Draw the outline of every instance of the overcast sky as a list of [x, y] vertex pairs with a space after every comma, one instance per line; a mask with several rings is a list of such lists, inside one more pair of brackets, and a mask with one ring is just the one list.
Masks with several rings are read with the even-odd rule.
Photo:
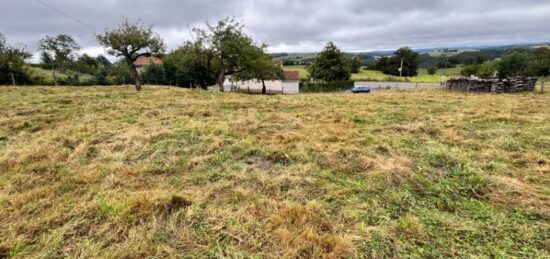
[[[318, 52], [327, 41], [333, 41], [342, 49], [349, 52], [392, 49], [408, 45], [414, 48], [542, 42], [550, 42], [550, 0], [316, 0], [194, 0], [0, 0], [0, 31], [7, 36], [9, 42], [24, 44], [30, 50], [36, 50], [38, 41], [45, 35], [71, 34], [87, 53], [94, 54], [104, 53], [95, 41], [94, 34], [119, 23], [124, 15], [131, 20], [141, 18], [144, 23], [155, 24], [155, 29], [164, 39], [171, 50], [190, 38], [187, 23], [192, 27], [203, 26], [206, 21], [215, 22], [223, 17], [232, 16], [245, 23], [247, 32], [257, 41], [269, 44], [269, 52]], [[71, 19], [78, 19], [82, 24]]]

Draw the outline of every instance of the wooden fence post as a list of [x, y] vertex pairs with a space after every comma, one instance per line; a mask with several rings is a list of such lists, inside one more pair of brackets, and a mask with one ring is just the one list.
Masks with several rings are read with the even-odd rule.
[[16, 86], [15, 78], [13, 73], [10, 73], [11, 76], [12, 86]]
[[545, 84], [544, 77], [541, 81], [541, 93], [544, 93], [544, 82]]

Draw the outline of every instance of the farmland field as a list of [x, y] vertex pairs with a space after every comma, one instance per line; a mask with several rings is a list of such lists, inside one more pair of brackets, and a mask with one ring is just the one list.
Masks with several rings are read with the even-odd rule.
[[210, 92], [163, 87], [147, 87], [139, 94], [129, 87], [0, 87], [0, 257], [29, 258], [81, 257], [88, 258], [199, 257], [323, 257], [330, 258], [376, 257], [505, 257], [550, 258], [550, 94], [533, 93], [492, 95], [455, 93], [437, 89], [380, 92], [372, 95], [332, 94], [311, 94], [268, 96]]
[[[361, 81], [406, 81], [424, 83], [434, 83], [442, 81], [443, 69], [438, 69], [435, 75], [427, 75], [427, 69], [418, 69], [418, 76], [414, 77], [405, 77], [401, 78], [394, 76], [385, 74], [379, 71], [371, 70], [362, 70], [358, 73], [352, 75], [352, 80]], [[285, 66], [284, 69], [287, 70], [296, 70], [300, 72], [300, 76], [303, 80], [307, 78], [309, 74], [305, 67], [306, 66]], [[459, 67], [455, 68], [447, 69], [446, 76], [452, 76], [459, 75], [462, 68]]]

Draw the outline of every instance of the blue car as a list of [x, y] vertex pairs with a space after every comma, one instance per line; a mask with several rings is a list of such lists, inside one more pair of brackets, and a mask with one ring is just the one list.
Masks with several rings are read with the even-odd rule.
[[365, 86], [357, 86], [352, 89], [352, 93], [370, 93], [371, 91], [371, 89], [369, 87]]

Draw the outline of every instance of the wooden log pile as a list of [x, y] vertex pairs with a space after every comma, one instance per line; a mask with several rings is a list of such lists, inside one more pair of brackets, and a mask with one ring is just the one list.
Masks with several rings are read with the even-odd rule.
[[450, 90], [464, 91], [469, 92], [481, 92], [490, 93], [494, 82], [494, 80], [490, 80], [471, 78], [457, 78], [455, 79], [450, 79], [445, 83], [445, 87]]
[[469, 92], [501, 93], [508, 93], [530, 91], [534, 91], [537, 82], [537, 78], [525, 77], [512, 77], [501, 80], [497, 79], [492, 79], [462, 78], [450, 79], [445, 83], [445, 87], [450, 90], [464, 91]]

